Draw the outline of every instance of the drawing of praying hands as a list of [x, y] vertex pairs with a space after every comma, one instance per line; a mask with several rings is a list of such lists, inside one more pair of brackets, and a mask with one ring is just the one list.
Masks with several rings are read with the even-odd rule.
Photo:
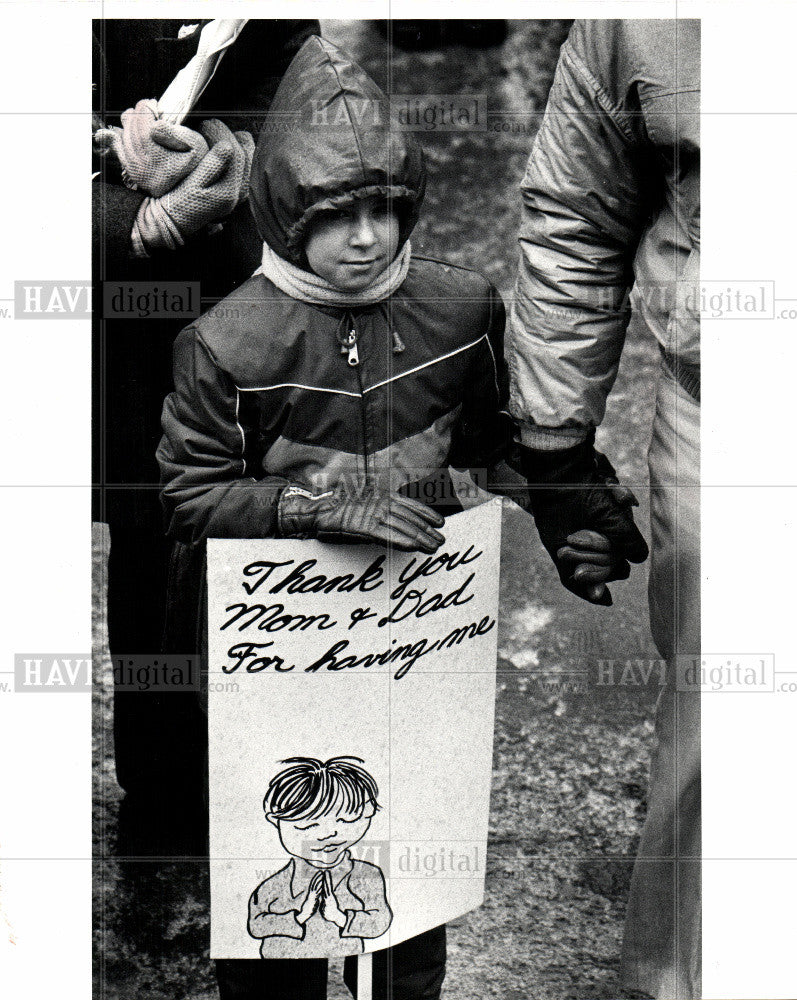
[[340, 909], [333, 887], [331, 872], [327, 869], [323, 874], [321, 901], [321, 913], [325, 920], [333, 923], [341, 929], [345, 927], [347, 920], [347, 913]]
[[301, 908], [296, 915], [296, 920], [300, 925], [305, 925], [315, 912], [319, 905], [324, 886], [323, 880], [324, 874], [322, 871], [318, 871], [314, 876], [311, 881]]

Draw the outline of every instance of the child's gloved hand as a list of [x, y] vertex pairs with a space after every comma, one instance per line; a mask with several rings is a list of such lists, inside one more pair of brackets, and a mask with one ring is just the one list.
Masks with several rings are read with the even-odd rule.
[[186, 238], [206, 226], [226, 217], [247, 197], [254, 143], [250, 134], [244, 131], [233, 133], [219, 120], [210, 120], [202, 123], [200, 130], [210, 146], [210, 150], [192, 172], [174, 188], [158, 198], [146, 198], [139, 209], [132, 235], [134, 252], [141, 257], [155, 249], [175, 249], [184, 244]]
[[290, 485], [283, 490], [278, 501], [278, 530], [282, 537], [312, 538], [337, 543], [364, 543], [375, 542], [406, 551], [434, 552], [445, 540], [437, 529], [444, 525], [444, 518], [424, 504], [396, 493], [358, 492], [341, 483], [335, 489], [316, 494], [302, 486]]
[[556, 551], [556, 556], [560, 565], [569, 566], [569, 577], [573, 583], [583, 590], [583, 596], [592, 603], [611, 605], [611, 595], [605, 585], [607, 581], [626, 579], [630, 576], [630, 566], [627, 560], [618, 560], [611, 553], [611, 545], [606, 537], [594, 531], [583, 529], [568, 536], [566, 545]]
[[125, 181], [130, 187], [157, 198], [169, 191], [192, 172], [208, 152], [208, 143], [203, 135], [187, 127], [159, 120], [157, 102], [153, 100], [141, 100], [132, 108], [127, 109], [121, 116], [122, 128], [115, 130], [114, 148], [124, 172]]

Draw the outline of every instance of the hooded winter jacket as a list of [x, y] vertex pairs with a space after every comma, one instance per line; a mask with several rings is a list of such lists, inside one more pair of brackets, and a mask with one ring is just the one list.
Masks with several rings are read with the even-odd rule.
[[577, 20], [562, 50], [544, 119], [532, 149], [522, 184], [521, 257], [510, 327], [511, 411], [520, 420], [522, 441], [533, 447], [563, 448], [580, 440], [603, 419], [606, 399], [616, 375], [631, 307], [635, 309], [692, 395], [699, 395], [700, 138], [700, 22], [695, 20]]
[[[501, 413], [509, 392], [502, 351], [504, 307], [493, 286], [476, 272], [430, 259], [413, 258], [407, 277], [393, 295], [375, 305], [353, 309], [312, 305], [292, 298], [258, 273], [177, 337], [174, 356], [175, 391], [166, 398], [162, 421], [164, 434], [158, 452], [169, 535], [192, 546], [209, 537], [265, 537], [276, 533], [276, 506], [281, 490], [291, 481], [323, 489], [345, 477], [404, 491], [421, 500], [430, 499], [430, 482], [447, 493], [446, 467], [488, 468], [501, 458], [507, 439], [507, 416]], [[390, 130], [386, 98], [362, 70], [331, 44], [314, 37], [305, 43], [285, 75], [264, 124], [253, 166], [250, 200], [261, 235], [282, 258], [301, 265], [304, 239], [315, 215], [375, 192], [396, 199], [402, 245], [415, 223], [426, 180], [421, 153], [408, 133]], [[351, 365], [340, 341], [354, 332], [360, 363]]]

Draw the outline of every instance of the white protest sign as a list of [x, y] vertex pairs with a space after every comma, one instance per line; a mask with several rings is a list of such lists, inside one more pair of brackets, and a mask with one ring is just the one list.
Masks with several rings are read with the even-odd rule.
[[433, 556], [292, 540], [211, 540], [208, 544], [209, 672], [208, 678], [211, 889], [211, 958], [316, 957], [357, 954], [388, 947], [478, 907], [483, 899], [493, 741], [501, 512], [498, 500], [448, 518], [444, 543]]

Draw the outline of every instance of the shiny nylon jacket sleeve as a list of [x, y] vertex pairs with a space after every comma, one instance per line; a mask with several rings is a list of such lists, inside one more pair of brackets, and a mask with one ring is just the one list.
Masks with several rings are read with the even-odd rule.
[[498, 464], [505, 459], [511, 443], [512, 425], [507, 412], [508, 396], [508, 374], [504, 354], [505, 308], [502, 300], [496, 289], [490, 284], [489, 297], [489, 317], [486, 337], [479, 346], [477, 358], [473, 366], [473, 375], [464, 392], [461, 416], [455, 427], [449, 459], [451, 466], [462, 471], [470, 468], [479, 484], [492, 483]]
[[521, 256], [510, 322], [508, 358], [511, 376], [511, 412], [519, 422], [523, 443], [535, 448], [558, 449], [578, 443], [604, 416], [606, 398], [615, 380], [629, 316], [626, 299], [633, 279], [631, 265], [648, 212], [645, 190], [645, 143], [640, 117], [618, 101], [622, 79], [611, 96], [600, 80], [623, 73], [623, 59], [613, 22], [576, 22], [562, 50], [546, 110], [522, 180]]
[[196, 329], [189, 327], [178, 336], [174, 348], [175, 390], [165, 400], [162, 416], [163, 437], [158, 448], [157, 456], [161, 471], [162, 503], [166, 517], [167, 534], [175, 540], [194, 545], [209, 537], [266, 537], [275, 535], [277, 500], [288, 480], [277, 477], [267, 477], [259, 480], [247, 475], [247, 434], [252, 432], [241, 420], [238, 389], [224, 372], [220, 370]]

